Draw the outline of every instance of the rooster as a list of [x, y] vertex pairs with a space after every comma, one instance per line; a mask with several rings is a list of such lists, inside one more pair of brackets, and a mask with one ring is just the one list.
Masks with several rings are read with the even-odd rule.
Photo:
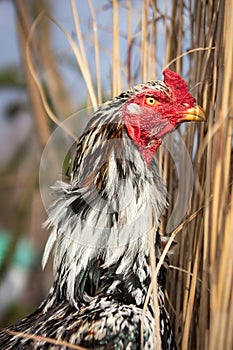
[[[161, 267], [157, 277], [157, 294], [159, 315], [155, 315], [153, 296], [151, 295], [142, 321], [143, 308], [152, 276], [151, 267], [151, 259], [159, 260], [161, 253], [161, 239], [158, 228], [160, 216], [166, 205], [166, 191], [160, 176], [156, 159], [154, 155], [164, 136], [172, 131], [185, 121], [202, 121], [206, 118], [203, 111], [189, 92], [185, 81], [177, 74], [167, 68], [164, 72], [164, 81], [151, 81], [134, 87], [105, 103], [97, 109], [77, 143], [77, 151], [73, 166], [72, 176], [70, 184], [59, 182], [54, 187], [55, 198], [45, 225], [52, 229], [45, 248], [42, 264], [45, 265], [52, 250], [54, 255], [54, 272], [55, 282], [47, 298], [35, 312], [23, 320], [0, 333], [0, 346], [1, 350], [12, 349], [67, 349], [75, 344], [76, 348], [107, 349], [141, 349], [143, 343], [145, 349], [156, 349], [159, 343], [162, 349], [176, 349], [176, 344], [165, 307], [164, 294], [166, 271], [165, 265]], [[148, 234], [152, 230], [155, 256], [150, 258], [150, 241]], [[160, 340], [156, 334], [156, 316], [159, 321]]]

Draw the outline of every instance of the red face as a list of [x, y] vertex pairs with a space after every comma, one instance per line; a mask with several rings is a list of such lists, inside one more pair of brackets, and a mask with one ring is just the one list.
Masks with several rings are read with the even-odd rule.
[[167, 69], [164, 72], [164, 82], [154, 82], [142, 85], [140, 91], [125, 103], [123, 110], [123, 118], [129, 137], [134, 141], [145, 160], [148, 166], [156, 150], [160, 145], [164, 136], [176, 128], [181, 123], [185, 121], [203, 121], [205, 117], [203, 110], [196, 103], [195, 99], [189, 94], [187, 85], [179, 75]]

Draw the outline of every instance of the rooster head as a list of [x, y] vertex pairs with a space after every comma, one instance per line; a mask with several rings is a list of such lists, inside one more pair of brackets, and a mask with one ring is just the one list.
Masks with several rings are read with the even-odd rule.
[[152, 81], [135, 87], [135, 93], [124, 105], [122, 114], [125, 127], [130, 138], [134, 141], [147, 164], [149, 166], [152, 158], [156, 150], [160, 145], [164, 136], [175, 129], [182, 123], [188, 121], [205, 121], [205, 115], [203, 109], [197, 104], [193, 96], [188, 92], [188, 87], [183, 78], [173, 71], [167, 69], [163, 71], [164, 81]]

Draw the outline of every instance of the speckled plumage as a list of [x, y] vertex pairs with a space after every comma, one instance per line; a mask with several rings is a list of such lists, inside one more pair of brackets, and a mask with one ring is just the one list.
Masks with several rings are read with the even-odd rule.
[[[138, 135], [138, 128], [129, 121], [133, 112], [137, 118], [142, 113], [144, 118], [149, 109], [139, 104], [136, 98], [155, 94], [160, 99], [168, 100], [178, 96], [184, 100], [182, 108], [192, 107], [194, 100], [187, 92], [187, 88], [182, 79], [174, 73], [167, 71], [165, 75], [165, 82], [157, 81], [139, 85], [102, 105], [95, 113], [77, 144], [77, 153], [74, 163], [71, 184], [57, 183], [54, 187], [55, 199], [50, 211], [49, 217], [45, 225], [53, 228], [44, 252], [43, 265], [45, 265], [52, 248], [54, 252], [54, 268], [55, 282], [47, 298], [35, 312], [9, 329], [14, 331], [33, 334], [65, 341], [88, 348], [97, 349], [141, 349], [141, 338], [144, 344], [144, 349], [156, 349], [157, 342], [155, 317], [160, 317], [160, 329], [162, 350], [177, 349], [164, 304], [164, 294], [166, 269], [163, 265], [158, 275], [158, 295], [159, 315], [155, 315], [154, 304], [151, 295], [143, 322], [143, 337], [141, 333], [142, 310], [151, 280], [149, 231], [153, 229], [156, 258], [157, 262], [161, 254], [160, 237], [158, 230], [158, 222], [163, 209], [166, 205], [166, 192], [160, 177], [156, 160], [147, 157], [146, 148], [152, 152], [162, 142], [154, 143], [156, 131], [161, 133], [162, 128], [156, 124], [155, 128], [146, 129], [146, 120]], [[0, 333], [0, 346], [1, 350], [14, 349], [69, 349], [64, 345], [53, 345], [43, 340], [22, 338], [18, 336], [8, 335], [7, 330]], [[185, 87], [184, 93], [173, 92], [172, 85], [165, 84], [175, 78], [175, 89]], [[168, 118], [163, 123], [168, 133]], [[173, 120], [169, 130], [176, 126]], [[149, 117], [154, 118], [150, 111]]]

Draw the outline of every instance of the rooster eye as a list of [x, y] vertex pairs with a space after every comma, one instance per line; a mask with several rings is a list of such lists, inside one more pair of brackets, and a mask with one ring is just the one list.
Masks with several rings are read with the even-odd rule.
[[153, 106], [157, 104], [159, 102], [153, 97], [146, 97], [145, 101], [146, 103], [147, 104], [151, 106]]

